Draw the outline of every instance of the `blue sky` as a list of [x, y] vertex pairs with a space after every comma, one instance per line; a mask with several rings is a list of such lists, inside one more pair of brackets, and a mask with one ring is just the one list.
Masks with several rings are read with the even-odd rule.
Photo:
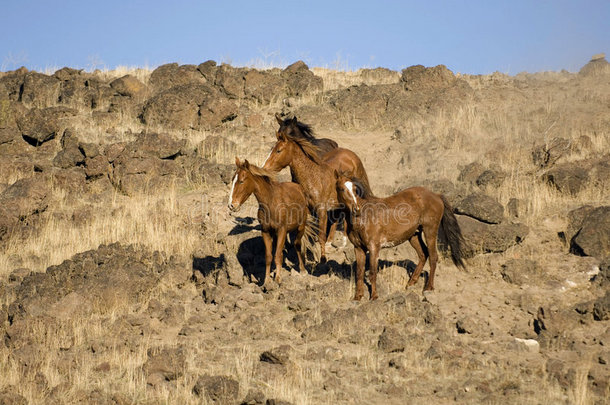
[[485, 74], [497, 71], [511, 74], [562, 69], [577, 71], [593, 54], [610, 51], [610, 0], [504, 1], [335, 1], [176, 1], [172, 3], [163, 1], [42, 1], [12, 0], [3, 2], [0, 29], [0, 70], [11, 70], [23, 65], [30, 69], [45, 70], [66, 66], [89, 69], [122, 66], [154, 67], [169, 62], [197, 64], [210, 59], [235, 65], [284, 66], [300, 59], [312, 66], [352, 69], [381, 66], [397, 70], [416, 64], [431, 66], [444, 63], [454, 72]]

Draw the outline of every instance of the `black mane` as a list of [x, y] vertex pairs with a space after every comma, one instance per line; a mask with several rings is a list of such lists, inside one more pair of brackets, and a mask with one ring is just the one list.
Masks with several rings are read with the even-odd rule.
[[[315, 138], [313, 129], [312, 128], [309, 124], [304, 123], [298, 120], [296, 125], [299, 130], [299, 131], [303, 138], [312, 142], [315, 142], [316, 138]], [[292, 123], [292, 119], [290, 118], [285, 118], [283, 122], [282, 126], [290, 126]]]

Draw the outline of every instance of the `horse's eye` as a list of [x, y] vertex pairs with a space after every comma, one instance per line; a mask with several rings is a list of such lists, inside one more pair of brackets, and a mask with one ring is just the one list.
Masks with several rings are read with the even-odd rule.
[[277, 149], [276, 153], [279, 153], [277, 154], [281, 153], [281, 150], [280, 149]]

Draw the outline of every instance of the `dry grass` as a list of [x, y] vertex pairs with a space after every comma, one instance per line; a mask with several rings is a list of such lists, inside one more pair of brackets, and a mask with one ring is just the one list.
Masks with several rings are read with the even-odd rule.
[[[122, 392], [131, 402], [206, 403], [206, 399], [194, 397], [191, 390], [198, 375], [207, 373], [232, 376], [238, 380], [242, 391], [252, 386], [260, 387], [270, 398], [286, 399], [296, 404], [336, 403], [345, 400], [338, 391], [324, 390], [328, 377], [327, 363], [304, 360], [307, 345], [297, 348], [296, 360], [287, 374], [268, 383], [261, 382], [255, 372], [260, 350], [256, 342], [235, 347], [230, 341], [219, 343], [215, 351], [226, 352], [229, 359], [222, 363], [198, 361], [210, 349], [203, 343], [191, 343], [184, 375], [176, 380], [174, 388], [150, 389], [142, 368], [150, 348], [179, 344], [176, 335], [163, 341], [144, 341], [132, 348], [113, 345], [102, 355], [95, 356], [84, 350], [74, 365], [62, 369], [60, 348], [77, 347], [85, 342], [108, 338], [108, 331], [121, 307], [112, 312], [81, 323], [67, 321], [57, 329], [49, 329], [43, 324], [31, 324], [33, 334], [47, 350], [41, 354], [39, 371], [43, 374], [51, 387], [66, 383], [66, 403], [82, 400], [80, 395], [97, 388], [105, 392]], [[457, 178], [460, 166], [474, 161], [507, 172], [507, 177], [502, 186], [485, 190], [504, 204], [512, 197], [525, 201], [525, 213], [519, 220], [535, 227], [550, 216], [584, 204], [608, 204], [607, 191], [591, 184], [575, 196], [561, 194], [542, 182], [531, 161], [530, 151], [534, 142], [548, 141], [565, 121], [567, 101], [549, 97], [533, 101], [530, 109], [541, 111], [530, 120], [521, 120], [510, 104], [488, 105], [481, 101], [468, 100], [455, 109], [442, 109], [424, 118], [414, 116], [405, 121], [403, 129], [409, 140], [409, 148], [427, 150], [428, 154], [412, 158], [408, 174], [414, 178]], [[159, 251], [189, 259], [198, 249], [217, 255], [216, 234], [225, 230], [219, 226], [228, 218], [206, 218], [202, 200], [192, 197], [197, 193], [219, 200], [224, 190], [212, 191], [204, 184], [190, 184], [186, 190], [174, 187], [159, 194], [144, 194], [128, 197], [116, 193], [106, 201], [94, 203], [54, 190], [50, 210], [33, 234], [24, 239], [12, 239], [0, 252], [0, 280], [5, 280], [13, 269], [22, 266], [39, 272], [80, 252], [97, 248], [100, 244], [116, 242], [140, 244]], [[385, 368], [388, 359], [373, 344], [356, 346], [343, 345], [344, 357], [351, 358], [361, 374], [362, 392], [369, 390], [381, 381], [418, 388], [417, 384], [460, 383], [476, 373], [485, 374], [490, 380], [502, 374], [508, 383], [515, 380], [523, 386], [536, 385], [536, 394], [519, 400], [523, 403], [593, 403], [593, 397], [588, 388], [586, 366], [578, 370], [575, 386], [567, 392], [549, 377], [525, 376], [517, 368], [505, 370], [491, 362], [474, 369], [457, 370], [453, 363], [425, 358], [422, 347], [409, 346], [402, 357], [408, 377]], [[220, 163], [232, 164], [235, 154], [261, 164], [271, 147], [272, 137], [244, 139], [242, 134], [222, 134], [236, 142], [235, 148], [221, 145], [212, 150], [200, 149], [202, 142], [218, 133], [210, 131], [168, 131], [163, 128], [146, 127], [138, 122], [125, 118], [109, 133], [88, 121], [78, 128], [81, 140], [100, 144], [133, 140], [133, 134], [143, 130], [167, 132], [177, 138], [187, 140], [188, 146]], [[45, 393], [37, 390], [33, 377], [15, 363], [5, 345], [0, 345], [0, 388], [16, 386], [29, 403], [45, 403]], [[313, 72], [324, 79], [324, 91], [360, 84], [370, 85], [396, 83], [401, 75], [397, 71], [372, 75], [364, 71], [348, 72], [313, 67]], [[574, 142], [584, 135], [591, 139], [591, 148], [570, 154], [566, 161], [604, 155], [610, 148], [610, 137], [605, 122], [594, 122], [587, 125], [569, 127], [565, 133]], [[408, 274], [401, 266], [390, 266], [380, 271], [379, 282], [388, 294], [404, 290]], [[105, 81], [131, 73], [146, 83], [152, 70], [122, 67], [114, 70], [97, 72]], [[475, 260], [471, 273], [490, 275], [488, 260], [502, 261], [506, 256]], [[76, 211], [93, 213], [85, 223], [74, 224], [71, 215]], [[323, 97], [322, 93], [304, 97], [296, 103], [320, 103]], [[23, 176], [18, 171], [4, 175], [0, 182], [10, 183]], [[339, 300], [345, 300], [354, 294], [353, 272], [344, 296]], [[536, 245], [520, 254], [545, 257]], [[110, 372], [101, 376], [94, 368], [103, 363], [110, 364]], [[354, 118], [345, 117], [346, 128], [359, 129]], [[598, 100], [608, 96], [601, 92], [593, 92], [587, 96]], [[253, 216], [255, 204], [251, 201], [244, 213]], [[278, 99], [267, 110], [278, 110], [282, 105]], [[480, 89], [487, 85], [471, 77]], [[321, 309], [317, 309], [316, 321], [322, 321]], [[416, 260], [412, 249], [405, 259]], [[200, 225], [205, 219], [208, 226], [204, 233]], [[392, 135], [389, 127], [382, 135]], [[434, 168], [430, 168], [430, 157], [434, 159]], [[237, 251], [237, 245], [224, 246]], [[255, 110], [262, 107], [249, 104]]]

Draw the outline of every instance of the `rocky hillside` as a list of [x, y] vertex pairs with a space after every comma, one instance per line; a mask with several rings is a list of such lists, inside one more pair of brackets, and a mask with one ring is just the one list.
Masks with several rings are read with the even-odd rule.
[[[49, 75], [23, 69], [0, 73], [0, 337], [0, 403], [217, 403], [221, 404], [420, 403], [530, 403], [603, 404], [610, 395], [610, 64], [599, 54], [577, 73], [551, 72], [510, 76], [499, 73], [477, 76], [455, 74], [445, 67], [412, 66], [397, 73], [383, 68], [344, 72], [309, 67], [301, 61], [282, 69], [259, 70], [205, 62], [199, 65], [164, 64], [153, 71], [93, 72], [64, 68]], [[274, 143], [277, 112], [311, 124], [319, 137], [329, 137], [361, 156], [375, 194], [385, 196], [409, 186], [423, 185], [445, 195], [453, 206], [468, 245], [467, 270], [457, 270], [446, 257], [439, 265], [435, 291], [423, 293], [423, 281], [406, 291], [405, 284], [417, 258], [408, 244], [382, 251], [378, 301], [350, 302], [354, 287], [354, 250], [338, 231], [326, 265], [309, 264], [309, 274], [293, 271], [296, 258], [288, 246], [282, 285], [260, 285], [265, 260], [253, 197], [236, 216], [226, 208], [235, 155], [260, 164]]]

